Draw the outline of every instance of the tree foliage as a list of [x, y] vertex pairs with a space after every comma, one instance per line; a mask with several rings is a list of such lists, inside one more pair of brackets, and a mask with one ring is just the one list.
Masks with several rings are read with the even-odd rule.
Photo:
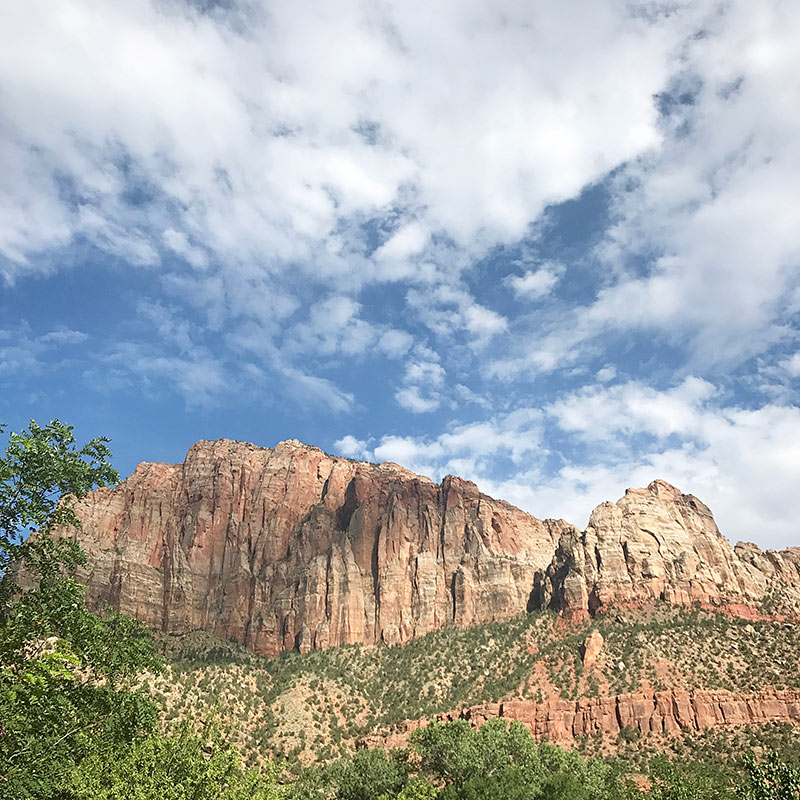
[[[110, 462], [111, 455], [106, 437], [97, 437], [78, 448], [73, 427], [55, 419], [43, 427], [31, 420], [26, 431], [10, 434], [5, 454], [0, 460], [0, 571], [4, 571], [9, 561], [20, 558], [20, 547], [24, 544], [22, 534], [25, 529], [49, 530], [56, 525], [77, 525], [71, 500], [82, 497], [94, 487], [111, 485], [120, 479]], [[0, 434], [6, 428], [0, 425]]]
[[127, 744], [112, 743], [99, 748], [79, 764], [70, 777], [70, 796], [77, 800], [209, 800], [271, 800], [277, 793], [275, 768], [262, 773], [243, 767], [238, 753], [226, 743], [213, 727], [198, 737], [185, 726], [173, 736], [154, 734]]
[[[72, 577], [75, 568], [86, 560], [76, 543], [51, 536], [53, 527], [77, 524], [72, 503], [93, 488], [117, 480], [105, 439], [99, 437], [78, 448], [72, 428], [55, 419], [44, 427], [32, 420], [27, 430], [10, 435], [4, 457], [0, 461], [0, 716], [0, 793], [10, 797], [60, 797], [70, 770], [104, 741], [129, 742], [154, 730], [157, 718], [155, 704], [142, 692], [130, 688], [140, 671], [159, 669], [161, 662], [153, 647], [149, 632], [136, 622], [114, 612], [102, 617], [89, 612], [84, 603], [85, 588]], [[36, 527], [36, 535], [24, 538], [25, 530]]]
[[740, 786], [739, 797], [743, 800], [798, 800], [800, 796], [800, 767], [783, 761], [776, 752], [772, 751], [759, 763], [752, 754], [748, 754], [745, 759], [745, 782]]
[[610, 800], [623, 797], [627, 790], [618, 773], [606, 763], [597, 759], [585, 759], [577, 753], [550, 745], [537, 743], [526, 728], [519, 722], [493, 718], [475, 730], [464, 719], [443, 724], [434, 723], [413, 733], [411, 739], [412, 748], [419, 754], [422, 771], [434, 782], [443, 781], [442, 798], [468, 798], [472, 800], [483, 798], [502, 797], [511, 800], [546, 800], [560, 798]]

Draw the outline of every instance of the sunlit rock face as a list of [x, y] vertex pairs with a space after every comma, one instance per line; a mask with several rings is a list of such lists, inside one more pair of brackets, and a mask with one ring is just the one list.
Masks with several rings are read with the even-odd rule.
[[[483, 704], [437, 715], [436, 720], [443, 722], [458, 719], [466, 720], [474, 728], [479, 728], [485, 721], [498, 718], [517, 721], [526, 727], [535, 738], [562, 745], [573, 745], [576, 739], [601, 734], [614, 738], [626, 729], [648, 734], [672, 735], [701, 732], [709, 729], [771, 723], [787, 723], [800, 726], [800, 693], [796, 690], [768, 690], [746, 694], [720, 690], [670, 690], [644, 691], [604, 697], [585, 697], [575, 700], [553, 697], [541, 702], [522, 700]], [[366, 746], [391, 748], [407, 746], [409, 736], [415, 730], [430, 723], [427, 718], [405, 722], [367, 737], [361, 743]]]
[[628, 492], [617, 502], [596, 507], [584, 532], [561, 520], [541, 520], [480, 493], [475, 484], [449, 475], [439, 484], [393, 464], [372, 464], [335, 457], [291, 439], [272, 449], [226, 440], [194, 444], [182, 465], [143, 463], [119, 487], [91, 492], [76, 508], [83, 527], [60, 534], [77, 538], [89, 556], [90, 567], [83, 575], [92, 608], [111, 606], [169, 634], [204, 629], [268, 655], [352, 643], [400, 643], [448, 625], [465, 626], [506, 619], [534, 608], [554, 608], [577, 618], [617, 606], [660, 600], [676, 604], [709, 603], [748, 613], [767, 596], [792, 605], [800, 594], [800, 549], [763, 553], [755, 545], [739, 544], [735, 550], [720, 533], [707, 506], [660, 480]]
[[756, 545], [739, 543], [735, 549], [720, 532], [708, 507], [692, 495], [686, 495], [664, 481], [656, 480], [645, 489], [629, 489], [617, 503], [605, 502], [594, 509], [585, 532], [567, 531], [559, 542], [552, 562], [544, 574], [537, 575], [537, 604], [556, 608], [577, 617], [593, 614], [600, 610], [657, 600], [677, 605], [703, 604], [728, 607], [740, 613], [751, 613], [770, 596], [777, 595], [785, 608], [796, 607], [800, 591], [800, 548], [762, 552]]
[[541, 521], [505, 503], [481, 494], [473, 483], [449, 476], [440, 485], [393, 464], [369, 464], [335, 457], [295, 441], [281, 442], [273, 450], [221, 439], [192, 446], [183, 465], [143, 464], [118, 488], [93, 491], [77, 508], [83, 525], [76, 536], [88, 554], [91, 567], [85, 578], [92, 607], [110, 605], [164, 632], [179, 633], [201, 628], [245, 644], [257, 652], [272, 655], [288, 649], [305, 650], [349, 643], [400, 643], [447, 625], [465, 626], [512, 617], [529, 607], [535, 574], [549, 565], [557, 540], [572, 527], [561, 521]]

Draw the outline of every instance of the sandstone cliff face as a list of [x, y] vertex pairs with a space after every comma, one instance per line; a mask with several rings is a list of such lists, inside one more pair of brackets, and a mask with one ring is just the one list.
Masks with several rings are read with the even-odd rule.
[[183, 465], [143, 464], [119, 487], [92, 492], [77, 508], [82, 525], [77, 535], [92, 568], [82, 577], [89, 586], [89, 603], [95, 607], [110, 605], [164, 632], [175, 633], [204, 629], [239, 642], [262, 654], [273, 655], [290, 648], [304, 650], [349, 643], [400, 643], [446, 625], [466, 626], [514, 616], [529, 607], [535, 576], [549, 565], [557, 540], [572, 527], [561, 521], [541, 521], [505, 503], [482, 495], [474, 484], [449, 476], [439, 485], [393, 464], [367, 464], [334, 457], [295, 441], [281, 442], [273, 450], [221, 439], [192, 446]]
[[81, 576], [89, 586], [89, 602], [95, 607], [112, 606], [170, 634], [203, 629], [234, 640], [266, 655], [351, 643], [401, 643], [447, 625], [465, 626], [508, 618], [532, 608], [550, 607], [581, 617], [606, 608], [661, 599], [674, 604], [725, 603], [742, 611], [765, 598], [791, 608], [800, 600], [800, 548], [764, 553], [752, 544], [731, 545], [719, 531], [707, 506], [662, 481], [629, 491], [616, 503], [603, 503], [594, 510], [584, 533], [564, 521], [540, 520], [480, 493], [474, 484], [451, 476], [436, 484], [394, 464], [369, 464], [335, 457], [295, 441], [282, 442], [272, 449], [221, 439], [194, 444], [182, 465], [144, 463], [119, 487], [92, 492], [76, 507], [83, 528], [61, 534], [78, 537], [89, 557], [90, 571]]
[[536, 602], [543, 607], [553, 607], [579, 617], [615, 606], [659, 600], [674, 604], [753, 605], [774, 594], [786, 607], [796, 606], [800, 593], [800, 548], [764, 553], [753, 544], [738, 544], [735, 550], [719, 531], [710, 510], [694, 496], [682, 494], [667, 482], [656, 480], [645, 489], [629, 489], [617, 503], [604, 502], [592, 512], [588, 526], [583, 533], [570, 529], [561, 537], [552, 562], [544, 573], [537, 575]]
[[[540, 703], [520, 700], [488, 704], [439, 715], [438, 722], [464, 718], [476, 729], [488, 719], [501, 718], [520, 721], [536, 739], [544, 739], [557, 744], [569, 744], [579, 737], [599, 733], [615, 737], [625, 728], [637, 730], [644, 734], [662, 734], [689, 733], [717, 727], [784, 722], [800, 726], [800, 690], [776, 690], [747, 694], [737, 694], [725, 691], [706, 691], [663, 690], [574, 700], [552, 699]], [[428, 720], [416, 720], [398, 726], [384, 733], [371, 736], [362, 743], [369, 746], [404, 747], [411, 732], [428, 724]]]

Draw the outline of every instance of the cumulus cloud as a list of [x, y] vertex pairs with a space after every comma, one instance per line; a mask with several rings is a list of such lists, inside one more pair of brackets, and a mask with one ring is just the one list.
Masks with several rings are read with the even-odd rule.
[[[800, 236], [796, 222], [800, 165], [800, 32], [796, 4], [782, 0], [752, 4], [743, 0], [522, 4], [507, 0], [381, 2], [195, 4], [177, 0], [29, 0], [0, 8], [0, 278], [10, 292], [48, 275], [102, 264], [122, 295], [136, 278], [136, 317], [111, 326], [102, 342], [71, 322], [44, 332], [23, 326], [0, 333], [2, 367], [35, 374], [84, 347], [85, 374], [94, 386], [176, 392], [186, 405], [212, 405], [249, 392], [287, 406], [343, 414], [392, 406], [399, 422], [376, 441], [355, 433], [337, 440], [338, 451], [353, 457], [395, 460], [434, 476], [457, 471], [539, 514], [563, 514], [582, 525], [591, 504], [660, 475], [701, 496], [716, 509], [729, 535], [787, 541], [794, 514], [787, 504], [796, 484], [796, 322], [800, 304]], [[589, 188], [605, 198], [577, 235], [574, 216]]]
[[533, 270], [527, 270], [521, 275], [511, 275], [507, 277], [505, 282], [512, 290], [517, 297], [530, 300], [538, 300], [549, 294], [555, 287], [564, 271], [563, 265], [556, 263], [552, 263]]
[[435, 437], [386, 435], [373, 447], [349, 435], [335, 442], [336, 451], [344, 455], [355, 453], [375, 461], [392, 461], [438, 480], [446, 474], [457, 474], [462, 477], [474, 479], [485, 475], [493, 461], [509, 460], [518, 465], [538, 461], [544, 454], [542, 443], [543, 414], [538, 409], [524, 408], [480, 422], [451, 425], [448, 430]]
[[783, 369], [790, 377], [795, 378], [800, 377], [800, 353], [794, 353], [793, 355], [784, 359], [779, 363], [779, 367]]
[[698, 435], [701, 418], [697, 410], [716, 393], [714, 386], [703, 379], [690, 377], [674, 388], [660, 391], [636, 382], [601, 388], [590, 387], [566, 396], [547, 406], [547, 411], [562, 430], [574, 433], [589, 441], [617, 441], [621, 435], [628, 436], [638, 433], [645, 433], [658, 439], [665, 439], [674, 434], [690, 437]]
[[[633, 385], [621, 392], [614, 390], [594, 397], [602, 411], [594, 416], [594, 431], [588, 424], [575, 431], [582, 442], [615, 441], [614, 452], [593, 456], [591, 448], [577, 450], [578, 456], [541, 487], [508, 486], [509, 492], [530, 507], [537, 505], [583, 524], [591, 507], [605, 499], [615, 499], [627, 485], [645, 485], [658, 476], [699, 497], [713, 509], [722, 532], [732, 540], [755, 541], [763, 545], [786, 546], [797, 544], [793, 486], [800, 480], [800, 407], [770, 404], [753, 409], [711, 402], [712, 393], [700, 384], [685, 384], [662, 392]], [[673, 408], [676, 416], [668, 418], [673, 429], [689, 434], [673, 442], [669, 439], [670, 426], [664, 427], [662, 413]], [[641, 407], [642, 399], [655, 405], [652, 414]], [[569, 407], [573, 398], [565, 398], [564, 407]]]
[[413, 413], [424, 413], [436, 410], [441, 405], [443, 398], [442, 391], [445, 385], [446, 372], [439, 362], [439, 357], [432, 351], [421, 346], [416, 350], [413, 358], [407, 361], [403, 376], [403, 386], [396, 391], [395, 398], [399, 405]]
[[[796, 134], [800, 120], [800, 37], [795, 9], [791, 3], [771, 2], [760, 5], [756, 14], [747, 3], [731, 3], [706, 16], [702, 35], [686, 41], [680, 49], [681, 64], [659, 96], [662, 112], [659, 143], [621, 167], [611, 182], [612, 222], [594, 253], [607, 276], [592, 302], [569, 310], [562, 324], [535, 335], [523, 354], [498, 361], [493, 373], [506, 376], [526, 367], [542, 372], [569, 365], [609, 331], [645, 332], [686, 349], [693, 370], [729, 370], [768, 350], [789, 335], [793, 291], [800, 276], [800, 242], [792, 211], [800, 201], [799, 182], [786, 179], [800, 171], [800, 141]], [[544, 362], [539, 355], [544, 350], [550, 354]]]
[[[235, 4], [210, 14], [184, 3], [82, 0], [33, 1], [4, 8], [0, 28], [4, 193], [0, 199], [0, 249], [6, 281], [57, 265], [40, 255], [82, 237], [136, 265], [156, 265], [167, 249], [196, 269], [244, 275], [255, 266], [268, 275], [287, 263], [316, 280], [362, 283], [415, 274], [416, 265], [398, 273], [392, 262], [413, 262], [437, 235], [473, 252], [521, 236], [546, 205], [574, 196], [583, 186], [659, 142], [654, 96], [669, 76], [673, 48], [697, 23], [694, 14], [640, 14], [633, 4], [581, 5], [577, 15], [571, 2], [526, 10], [513, 3], [363, 4], [345, 0], [330, 6], [302, 2], [267, 10], [259, 3]], [[393, 219], [392, 231], [374, 251], [362, 222]]]
[[[675, 386], [660, 391], [634, 381], [615, 387], [591, 387], [564, 395], [544, 410], [526, 408], [475, 423], [454, 426], [434, 437], [385, 436], [372, 448], [359, 441], [357, 452], [374, 460], [391, 460], [438, 480], [449, 472], [475, 480], [483, 491], [513, 502], [538, 517], [561, 517], [583, 528], [593, 507], [606, 500], [616, 500], [628, 486], [644, 486], [660, 477], [705, 501], [715, 513], [720, 528], [728, 538], [778, 546], [797, 544], [795, 488], [800, 478], [800, 407], [770, 404], [752, 410], [719, 402], [719, 392], [705, 380], [690, 378]], [[548, 461], [557, 440], [562, 464], [555, 470], [548, 469]], [[510, 460], [514, 466], [509, 476], [502, 479], [503, 464]], [[346, 454], [351, 436], [344, 438], [338, 452]]]
[[366, 441], [361, 440], [351, 435], [346, 435], [340, 439], [335, 441], [333, 445], [335, 452], [347, 458], [362, 459], [367, 458], [370, 454]]

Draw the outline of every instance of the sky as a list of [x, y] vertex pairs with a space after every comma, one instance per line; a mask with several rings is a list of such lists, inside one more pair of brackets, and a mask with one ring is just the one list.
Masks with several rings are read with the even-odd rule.
[[56, 417], [75, 425], [79, 439], [108, 435], [119, 471], [128, 475], [139, 461], [180, 462], [193, 441], [226, 437], [268, 446], [293, 437], [346, 457], [398, 463], [435, 479], [454, 473], [540, 517], [563, 517], [583, 528], [594, 505], [661, 477], [710, 505], [725, 536], [769, 548], [800, 544], [800, 8], [795, 0], [634, 0], [535, 2], [528, 0], [291, 0], [30, 0], [0, 4], [0, 418], [14, 430]]

